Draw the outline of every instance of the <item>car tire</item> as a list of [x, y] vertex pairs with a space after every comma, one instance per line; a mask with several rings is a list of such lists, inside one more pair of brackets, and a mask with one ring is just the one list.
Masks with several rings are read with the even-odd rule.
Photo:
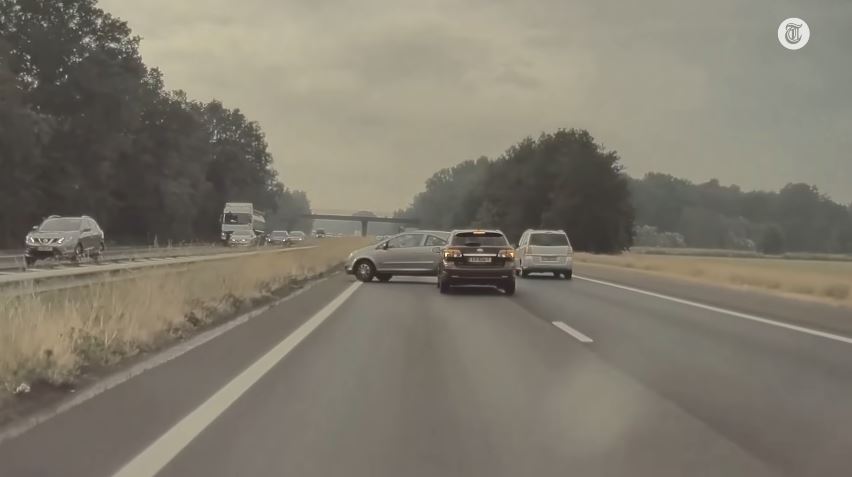
[[564, 276], [567, 280], [571, 280], [572, 278], [573, 270], [569, 270], [563, 274]]
[[502, 288], [506, 295], [509, 296], [514, 295], [516, 289], [516, 285], [515, 280], [509, 280], [503, 284], [501, 288]]
[[85, 252], [83, 247], [82, 244], [78, 244], [75, 249], [74, 252], [74, 257], [73, 255], [72, 259], [74, 262], [79, 263], [83, 257]]
[[560, 278], [562, 274], [562, 272], [554, 271], [553, 274], [554, 278]]
[[375, 275], [379, 282], [388, 282], [392, 277], [392, 275], [383, 273], [378, 273]]
[[369, 282], [373, 279], [376, 274], [375, 267], [369, 260], [363, 260], [356, 263], [354, 269], [356, 278], [363, 282]]
[[101, 242], [96, 250], [91, 253], [91, 256], [95, 262], [99, 262], [102, 254], [105, 249], [104, 243], [102, 242]]
[[27, 267], [31, 266], [36, 263], [36, 259], [35, 257], [25, 256], [25, 263]]
[[441, 294], [449, 294], [451, 290], [451, 287], [449, 283], [445, 280], [439, 280], [438, 283], [438, 287]]
[[530, 272], [529, 272], [525, 270], [521, 270], [521, 277], [524, 278], [529, 278]]

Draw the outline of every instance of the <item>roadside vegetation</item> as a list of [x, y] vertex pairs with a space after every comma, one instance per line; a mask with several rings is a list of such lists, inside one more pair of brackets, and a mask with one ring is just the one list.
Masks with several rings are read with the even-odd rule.
[[195, 101], [184, 91], [168, 91], [161, 71], [144, 63], [139, 51], [140, 40], [123, 21], [98, 8], [96, 0], [4, 0], [0, 2], [0, 171], [0, 248], [19, 246], [28, 230], [50, 214], [93, 216], [105, 230], [108, 239], [122, 243], [143, 243], [213, 239], [218, 238], [218, 217], [226, 201], [252, 202], [267, 213], [269, 226], [279, 227], [286, 223], [310, 231], [310, 224], [297, 219], [310, 208], [305, 193], [287, 189], [276, 172], [262, 127], [239, 110], [216, 101]]
[[612, 266], [662, 274], [727, 286], [747, 287], [840, 305], [852, 307], [852, 261], [839, 261], [767, 258], [759, 259], [699, 256], [658, 255], [629, 253], [618, 255], [597, 255], [578, 253], [574, 258], [580, 265], [579, 270], [585, 264]]
[[0, 397], [0, 404], [14, 395], [39, 384], [60, 385], [70, 384], [88, 368], [112, 365], [127, 357], [160, 347], [190, 334], [195, 330], [251, 306], [286, 294], [309, 278], [338, 266], [350, 251], [364, 244], [367, 239], [350, 237], [321, 240], [319, 247], [307, 250], [266, 253], [258, 255], [186, 265], [173, 269], [165, 267], [160, 271], [125, 280], [101, 283], [62, 291], [15, 297], [0, 298]]
[[436, 172], [426, 183], [426, 190], [416, 195], [408, 209], [396, 211], [396, 215], [419, 218], [422, 226], [446, 230], [473, 226], [500, 229], [516, 242], [526, 228], [546, 228], [565, 229], [576, 249], [602, 253], [620, 252], [632, 244], [633, 215], [627, 178], [616, 152], [607, 150], [586, 130], [570, 129], [543, 134], [536, 139], [527, 137], [511, 147], [501, 156], [493, 160], [485, 157]]
[[812, 185], [801, 183], [789, 183], [778, 191], [745, 191], [736, 185], [723, 185], [716, 179], [697, 184], [665, 174], [648, 173], [642, 179], [630, 179], [632, 202], [636, 212], [636, 236], [634, 244], [641, 246], [682, 247], [739, 250], [776, 255], [801, 252], [843, 254], [852, 254], [852, 204], [846, 205], [835, 202]]
[[647, 247], [639, 246], [630, 248], [630, 253], [637, 254], [662, 255], [689, 256], [722, 257], [735, 257], [744, 258], [767, 259], [802, 260], [825, 261], [852, 261], [852, 254], [837, 254], [806, 252], [788, 252], [776, 255], [770, 254], [765, 254], [758, 251], [731, 249], [717, 249], [666, 247]]

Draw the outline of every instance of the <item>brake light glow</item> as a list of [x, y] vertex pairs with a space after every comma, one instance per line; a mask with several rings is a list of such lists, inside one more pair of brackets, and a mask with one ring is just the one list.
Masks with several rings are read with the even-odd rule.
[[514, 250], [508, 249], [503, 249], [505, 250], [501, 250], [497, 253], [499, 258], [503, 258], [510, 261], [515, 259], [515, 254]]
[[459, 258], [463, 257], [461, 250], [457, 249], [448, 249], [444, 250], [443, 255], [444, 259]]

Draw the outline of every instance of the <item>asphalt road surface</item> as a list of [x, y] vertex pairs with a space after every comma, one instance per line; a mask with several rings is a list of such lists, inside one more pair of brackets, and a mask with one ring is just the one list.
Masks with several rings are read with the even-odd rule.
[[[438, 293], [433, 279], [396, 279], [386, 284], [359, 284], [340, 274], [317, 284], [284, 303], [183, 354], [0, 444], [0, 476], [319, 476], [489, 476], [845, 476], [852, 475], [852, 337], [839, 322], [852, 318], [847, 310], [658, 279], [650, 280], [634, 273], [579, 267], [577, 280], [520, 279], [517, 294], [510, 298], [490, 289], [469, 289], [445, 296]], [[655, 295], [627, 289], [623, 285], [666, 295]]]

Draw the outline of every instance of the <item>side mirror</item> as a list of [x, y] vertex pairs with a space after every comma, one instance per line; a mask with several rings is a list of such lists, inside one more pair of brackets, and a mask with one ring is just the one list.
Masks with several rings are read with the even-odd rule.
[[441, 247], [435, 246], [437, 247], [433, 247], [432, 250], [433, 253], [440, 253], [441, 251]]
[[34, 225], [31, 230], [35, 231], [38, 230], [39, 225], [38, 227], [38, 225]]

